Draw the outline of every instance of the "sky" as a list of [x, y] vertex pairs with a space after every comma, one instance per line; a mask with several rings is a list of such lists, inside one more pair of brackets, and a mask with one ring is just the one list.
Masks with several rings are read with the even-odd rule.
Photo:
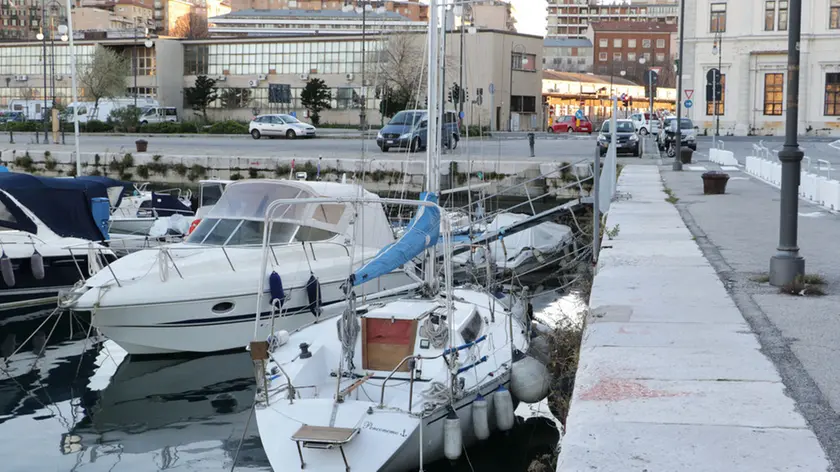
[[516, 10], [517, 30], [521, 33], [544, 36], [546, 32], [546, 8], [547, 4], [546, 0], [510, 0]]

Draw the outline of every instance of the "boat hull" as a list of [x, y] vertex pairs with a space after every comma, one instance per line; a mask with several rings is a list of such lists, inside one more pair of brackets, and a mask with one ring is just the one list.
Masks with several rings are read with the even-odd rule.
[[[117, 306], [100, 305], [92, 315], [92, 323], [104, 335], [115, 342], [132, 355], [150, 355], [180, 352], [206, 353], [242, 349], [254, 340], [256, 309], [256, 291], [235, 295], [167, 303], [141, 304]], [[280, 312], [272, 315], [267, 294], [263, 299], [260, 325], [257, 331], [257, 339], [265, 339], [274, 330], [294, 330], [302, 326], [337, 315], [346, 307], [346, 299], [340, 287], [343, 279], [321, 284], [322, 299], [320, 316], [316, 317], [309, 307], [309, 302], [304, 287], [286, 287], [287, 298]], [[396, 271], [356, 288], [358, 294], [365, 293], [372, 297], [382, 290], [409, 286], [414, 281], [402, 271]], [[225, 312], [218, 309], [229, 307]]]

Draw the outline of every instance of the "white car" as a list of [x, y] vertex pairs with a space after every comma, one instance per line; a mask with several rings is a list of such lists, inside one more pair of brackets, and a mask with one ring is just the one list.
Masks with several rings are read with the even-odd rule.
[[279, 136], [283, 136], [289, 139], [294, 139], [300, 137], [315, 137], [316, 133], [316, 128], [309, 124], [301, 122], [291, 115], [281, 114], [267, 114], [255, 117], [249, 124], [249, 132], [254, 139], [259, 139], [263, 136], [274, 137]]
[[655, 113], [652, 120], [650, 113], [635, 113], [629, 118], [633, 121], [636, 132], [642, 135], [646, 135], [650, 133], [655, 134], [659, 132], [660, 124], [659, 119]]

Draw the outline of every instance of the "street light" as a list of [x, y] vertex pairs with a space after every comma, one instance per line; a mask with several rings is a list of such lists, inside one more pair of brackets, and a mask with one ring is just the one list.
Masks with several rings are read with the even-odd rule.
[[791, 0], [788, 40], [787, 95], [785, 141], [784, 148], [777, 154], [782, 166], [780, 214], [780, 236], [776, 254], [771, 258], [769, 276], [771, 285], [780, 286], [791, 284], [798, 276], [805, 275], [805, 260], [800, 255], [797, 241], [798, 233], [798, 188], [800, 180], [801, 164], [804, 155], [797, 142], [799, 98], [800, 52], [802, 0]]
[[[514, 54], [516, 54], [518, 48], [522, 48], [522, 53], [526, 53], [526, 48], [521, 44], [516, 43], [512, 43], [511, 48], [510, 68], [509, 91], [509, 131], [513, 131], [512, 128], [512, 106], [513, 88]], [[520, 68], [528, 64], [528, 57], [523, 57], [521, 60]]]
[[71, 83], [71, 89], [72, 99], [75, 106], [73, 107], [74, 137], [76, 164], [76, 175], [81, 176], [81, 161], [79, 135], [79, 122], [77, 114], [78, 102], [76, 71], [76, 62], [74, 41], [72, 23], [72, 0], [66, 0], [67, 22], [67, 26], [66, 35], [69, 40], [69, 44]]
[[[718, 77], [721, 77], [722, 59], [722, 35], [718, 32], [715, 39], [712, 50], [713, 55], [718, 56]], [[720, 120], [717, 99], [717, 92], [716, 88], [719, 82], [713, 80], [713, 98], [714, 114], [716, 123], [715, 128], [715, 137], [719, 137], [719, 124]]]
[[[135, 17], [134, 20], [133, 36], [134, 42], [132, 50], [132, 57], [134, 81], [134, 105], [135, 113], [137, 113], [137, 97], [139, 91], [137, 81], [138, 72], [137, 63], [137, 26], [138, 28], [137, 19], [144, 19], [141, 17]], [[153, 43], [149, 36], [149, 30], [147, 26], [145, 29], [145, 38], [144, 45], [147, 49], [152, 47]]]

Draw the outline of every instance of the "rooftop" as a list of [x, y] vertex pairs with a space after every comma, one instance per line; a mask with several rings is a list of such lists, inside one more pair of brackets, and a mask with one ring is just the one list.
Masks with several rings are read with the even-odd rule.
[[[357, 19], [361, 18], [361, 14], [354, 11], [345, 12], [340, 10], [318, 10], [264, 9], [245, 9], [214, 17], [214, 19], [225, 18], [231, 19], [242, 18], [295, 18], [299, 17], [318, 18], [336, 18]], [[394, 12], [388, 11], [380, 13], [373, 11], [368, 11], [365, 16], [380, 18], [385, 18], [397, 20], [409, 20], [409, 19]]]
[[634, 82], [618, 77], [602, 76], [593, 74], [583, 73], [564, 72], [551, 70], [544, 70], [542, 78], [545, 80], [550, 80], [587, 83], [596, 83], [620, 85], [627, 85], [634, 86], [639, 85]]
[[673, 33], [677, 33], [677, 25], [667, 23], [644, 21], [605, 21], [603, 22], [593, 22], [590, 24], [594, 31], [607, 32], [646, 32]]

